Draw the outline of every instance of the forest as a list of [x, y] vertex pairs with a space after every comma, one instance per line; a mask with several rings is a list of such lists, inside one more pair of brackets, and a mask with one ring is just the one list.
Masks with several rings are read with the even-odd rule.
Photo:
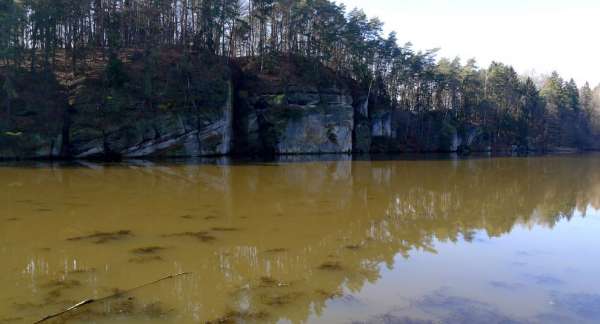
[[[600, 131], [600, 86], [579, 85], [572, 79], [564, 79], [557, 72], [539, 79], [520, 75], [512, 67], [496, 61], [487, 67], [479, 67], [474, 59], [469, 60], [437, 58], [437, 50], [417, 50], [409, 43], [399, 45], [397, 33], [384, 34], [382, 21], [370, 18], [360, 9], [349, 10], [342, 5], [327, 0], [0, 0], [0, 129], [7, 138], [24, 132], [23, 113], [18, 111], [25, 101], [22, 83], [45, 83], [44, 91], [74, 87], [80, 76], [98, 75], [104, 88], [121, 86], [129, 80], [123, 71], [129, 57], [137, 57], [143, 64], [139, 77], [142, 96], [154, 98], [160, 90], [151, 85], [151, 75], [160, 74], [160, 54], [177, 53], [179, 62], [218, 62], [226, 66], [234, 66], [251, 59], [257, 71], [272, 70], [283, 60], [301, 60], [318, 69], [326, 69], [342, 80], [348, 80], [367, 97], [367, 102], [410, 115], [403, 125], [403, 133], [427, 136], [451, 127], [460, 133], [476, 127], [491, 146], [503, 144], [529, 148], [573, 147], [583, 149], [596, 148]], [[432, 118], [437, 120], [437, 130], [425, 127]], [[45, 103], [50, 110], [65, 103]], [[400, 31], [405, 39], [410, 37], [410, 30]]]

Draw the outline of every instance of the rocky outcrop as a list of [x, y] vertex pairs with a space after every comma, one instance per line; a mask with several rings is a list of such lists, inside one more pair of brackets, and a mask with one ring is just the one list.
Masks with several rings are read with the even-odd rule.
[[56, 137], [45, 137], [48, 135], [32, 131], [26, 133], [20, 132], [3, 131], [0, 135], [0, 160], [30, 159], [47, 158], [51, 158], [60, 156], [61, 150], [62, 137], [57, 130], [53, 135]]
[[[19, 159], [48, 158], [60, 156], [62, 148], [64, 131], [64, 121], [66, 102], [63, 90], [55, 78], [51, 75], [43, 73], [34, 73], [22, 71], [10, 77], [14, 88], [12, 95], [13, 99], [9, 101], [5, 96], [4, 88], [0, 87], [0, 159]], [[0, 78], [4, 83], [5, 77], [0, 69]]]
[[117, 124], [101, 127], [88, 121], [95, 120], [93, 112], [76, 113], [73, 119], [69, 148], [71, 156], [80, 158], [115, 156], [128, 158], [151, 157], [192, 157], [225, 155], [230, 153], [232, 136], [233, 106], [233, 86], [231, 80], [227, 85], [227, 99], [221, 107], [206, 107], [200, 112], [192, 110], [185, 110], [159, 111], [152, 114], [138, 114], [133, 111], [129, 114], [120, 113], [123, 117]]
[[236, 151], [241, 154], [310, 154], [333, 153], [350, 153], [352, 150], [354, 122], [353, 99], [348, 90], [342, 87], [333, 86], [322, 89], [312, 86], [269, 84], [260, 81], [253, 88], [240, 88], [236, 108]]
[[419, 117], [411, 112], [392, 109], [391, 104], [373, 96], [367, 101], [366, 96], [361, 96], [355, 108], [354, 152], [363, 153], [393, 153], [416, 152], [456, 152], [461, 141], [461, 136], [453, 126], [444, 122], [442, 118], [433, 113]]
[[358, 153], [367, 153], [371, 152], [372, 139], [371, 122], [369, 116], [369, 103], [368, 96], [359, 96], [354, 102], [354, 121], [353, 144], [353, 152]]
[[148, 62], [129, 58], [126, 64], [104, 69], [119, 77], [90, 73], [76, 78], [71, 82], [58, 82], [54, 76], [24, 73], [15, 78], [15, 89], [21, 95], [3, 103], [8, 109], [0, 110], [0, 159], [39, 158], [101, 158], [192, 157], [239, 155], [286, 155], [309, 154], [435, 152], [518, 152], [553, 150], [538, 143], [513, 143], [492, 145], [489, 136], [476, 125], [456, 126], [447, 112], [433, 111], [418, 114], [400, 109], [391, 109], [395, 105], [321, 65], [285, 58], [271, 62], [247, 62], [227, 63], [219, 60], [209, 63], [199, 57], [185, 61], [175, 55], [158, 57], [163, 64], [157, 69], [148, 68]]

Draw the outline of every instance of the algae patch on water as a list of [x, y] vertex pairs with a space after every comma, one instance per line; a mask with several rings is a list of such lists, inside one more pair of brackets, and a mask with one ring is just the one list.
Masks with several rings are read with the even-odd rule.
[[267, 293], [260, 295], [260, 300], [262, 304], [267, 305], [273, 307], [280, 307], [288, 305], [293, 303], [297, 300], [303, 296], [303, 294], [299, 292], [290, 292], [286, 293]]
[[96, 272], [96, 268], [79, 268], [81, 269], [76, 269], [63, 271], [60, 273], [67, 275], [78, 275], [94, 273]]
[[131, 253], [138, 255], [144, 255], [155, 254], [166, 249], [167, 248], [156, 246], [149, 246], [151, 247], [147, 247], [137, 248], [132, 250]]
[[238, 231], [241, 229], [230, 227], [213, 227], [212, 230], [218, 232], [233, 232]]
[[109, 232], [96, 232], [92, 234], [84, 236], [74, 237], [66, 239], [69, 241], [91, 241], [96, 244], [100, 244], [109, 242], [114, 241], [118, 241], [123, 240], [129, 238], [133, 236], [132, 232], [128, 230], [119, 230], [121, 231]]
[[331, 262], [329, 261], [322, 264], [318, 267], [319, 270], [334, 271], [342, 271], [343, 269], [343, 267], [340, 262]]
[[259, 323], [261, 322], [265, 322], [272, 316], [268, 313], [263, 311], [254, 312], [248, 311], [227, 311], [225, 315], [221, 317], [211, 321], [206, 322], [206, 324], [229, 324], [240, 323], [255, 322]]
[[142, 256], [131, 258], [128, 261], [131, 263], [136, 263], [140, 264], [159, 261], [164, 261], [164, 260], [161, 256], [155, 255], [154, 256], [150, 255], [145, 255], [147, 256]]
[[211, 242], [216, 240], [217, 238], [209, 233], [210, 232], [181, 232], [183, 233], [179, 233], [163, 235], [163, 237], [167, 238], [180, 237], [188, 237], [195, 238], [202, 242]]
[[323, 289], [318, 289], [314, 291], [318, 296], [324, 299], [334, 299], [343, 297], [343, 295], [342, 291], [338, 290], [334, 291], [327, 291]]
[[290, 286], [290, 284], [285, 282], [280, 281], [268, 276], [264, 276], [260, 278], [260, 282], [259, 287], [264, 288], [277, 288], [286, 287]]
[[48, 290], [45, 297], [45, 300], [47, 303], [54, 302], [63, 295], [66, 290], [68, 290], [80, 287], [82, 285], [80, 281], [76, 280], [52, 280], [42, 285], [41, 284], [41, 288]]
[[135, 318], [144, 319], [158, 319], [163, 320], [168, 316], [173, 313], [174, 309], [166, 309], [161, 302], [145, 303], [139, 301], [133, 297], [125, 297], [123, 296], [109, 302], [103, 302], [97, 305], [88, 305], [63, 314], [49, 322], [56, 323], [83, 322], [112, 322], [117, 319], [121, 319], [126, 318], [131, 319]]

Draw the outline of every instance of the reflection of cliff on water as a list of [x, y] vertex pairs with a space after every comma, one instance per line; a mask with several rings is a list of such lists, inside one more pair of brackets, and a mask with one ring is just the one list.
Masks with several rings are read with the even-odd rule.
[[[361, 290], [365, 283], [377, 281], [381, 262], [391, 267], [397, 254], [407, 256], [415, 249], [435, 252], [434, 241], [472, 240], [475, 232], [483, 231], [492, 237], [509, 233], [516, 225], [553, 227], [558, 220], [571, 218], [577, 209], [583, 213], [589, 207], [600, 208], [600, 174], [597, 155], [580, 158], [565, 157], [456, 160], [452, 161], [332, 162], [222, 166], [168, 165], [87, 165], [94, 168], [61, 168], [18, 170], [9, 174], [0, 168], [1, 179], [7, 183], [38, 184], [35, 194], [22, 191], [23, 196], [47, 197], [49, 201], [83, 200], [91, 202], [92, 206], [63, 205], [54, 215], [40, 219], [25, 219], [23, 225], [40, 238], [37, 242], [21, 242], [23, 259], [14, 255], [7, 259], [17, 264], [44, 264], [45, 273], [52, 275], [77, 258], [81, 266], [96, 267], [110, 263], [112, 271], [141, 273], [148, 265], [127, 263], [127, 252], [145, 242], [165, 245], [164, 261], [152, 265], [164, 273], [172, 272], [172, 262], [181, 270], [195, 272], [182, 288], [179, 284], [172, 300], [185, 300], [182, 312], [189, 312], [193, 318], [207, 320], [234, 320], [246, 316], [245, 320], [272, 322], [283, 319], [299, 322], [322, 312], [328, 299], [340, 297], [345, 289], [355, 292]], [[42, 234], [52, 228], [74, 228], [87, 233], [128, 228], [136, 235], [130, 247], [124, 242], [116, 249], [109, 244], [93, 246], [94, 258], [85, 254], [92, 249], [63, 247], [63, 253], [41, 256], [33, 251], [41, 244], [52, 245], [74, 236], [57, 230], [64, 238]], [[92, 273], [86, 283], [95, 291], [108, 285], [114, 272]], [[209, 243], [176, 234], [201, 231], [216, 238]], [[3, 233], [6, 237], [0, 243], [18, 241], [17, 231]], [[48, 222], [36, 228], [30, 227], [37, 222]], [[18, 197], [20, 188], [16, 188], [13, 197]], [[39, 275], [29, 268], [29, 275]]]

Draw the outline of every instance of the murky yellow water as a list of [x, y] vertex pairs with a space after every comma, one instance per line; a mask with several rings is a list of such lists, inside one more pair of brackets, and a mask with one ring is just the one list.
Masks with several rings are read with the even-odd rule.
[[[46, 322], [137, 323], [304, 323], [598, 323], [600, 319], [600, 155], [551, 157], [410, 161], [346, 161], [223, 165], [130, 163], [105, 165], [87, 163], [67, 166], [0, 166], [0, 323], [30, 323], [87, 299], [102, 299]], [[133, 288], [182, 271], [191, 273], [126, 292]]]

